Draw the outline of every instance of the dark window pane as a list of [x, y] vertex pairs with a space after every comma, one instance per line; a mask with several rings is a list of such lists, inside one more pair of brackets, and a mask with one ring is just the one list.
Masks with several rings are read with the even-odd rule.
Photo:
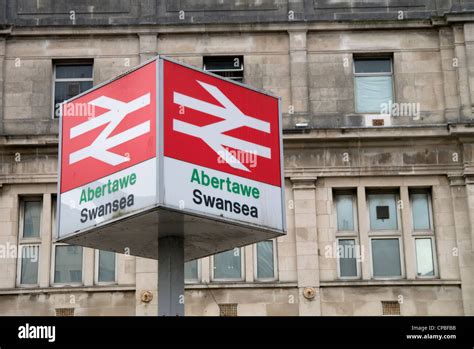
[[[394, 194], [368, 194], [369, 203], [370, 225], [372, 231], [381, 230], [397, 230], [398, 228], [397, 218], [396, 195]], [[379, 207], [388, 207], [388, 218], [378, 218], [377, 210], [382, 211], [386, 211], [386, 209], [376, 209]], [[379, 217], [386, 217], [386, 215], [383, 215]]]
[[215, 57], [211, 56], [212, 57], [204, 57], [204, 66], [205, 70], [212, 72], [223, 77], [231, 79], [237, 81], [242, 81], [244, 76], [243, 71], [243, 56], [219, 56]]
[[106, 251], [99, 251], [99, 255], [98, 278], [98, 282], [115, 282], [115, 260], [116, 256], [114, 252]]
[[194, 281], [198, 279], [198, 262], [197, 260], [193, 260], [185, 263], [185, 280], [187, 280]]
[[273, 241], [263, 241], [256, 244], [257, 251], [257, 279], [269, 279], [275, 277], [274, 272], [274, 260]]
[[92, 78], [92, 71], [93, 67], [92, 64], [85, 64], [81, 65], [56, 65], [56, 79], [67, 79], [88, 78]]
[[376, 213], [377, 219], [388, 219], [390, 218], [389, 213], [389, 207], [387, 206], [376, 206]]
[[340, 273], [341, 277], [357, 277], [357, 262], [356, 258], [357, 256], [355, 248], [355, 239], [339, 239], [339, 255]]
[[236, 249], [224, 252], [214, 255], [214, 279], [241, 279], [242, 275], [241, 268], [241, 253], [240, 249]]
[[343, 231], [354, 231], [353, 202], [353, 195], [336, 195], [337, 220], [337, 224], [338, 230]]
[[222, 56], [220, 57], [204, 57], [204, 63], [206, 70], [224, 70], [241, 69], [243, 62], [243, 56]]
[[373, 269], [374, 277], [394, 277], [401, 276], [401, 266], [399, 244], [399, 239], [372, 239], [372, 251]]
[[355, 59], [354, 63], [355, 65], [355, 73], [391, 73], [391, 58], [385, 58], [383, 59]]
[[78, 283], [82, 281], [82, 247], [78, 246], [56, 246], [55, 253], [55, 272], [54, 283]]
[[40, 235], [41, 212], [42, 210], [42, 202], [38, 200], [38, 201], [23, 201], [24, 209], [23, 236], [24, 238], [39, 237]]
[[39, 250], [39, 246], [26, 246], [22, 248], [21, 273], [20, 283], [25, 285], [30, 284], [37, 284], [38, 280], [38, 272]]
[[428, 193], [416, 193], [411, 195], [412, 203], [412, 208], [413, 226], [414, 230], [430, 230], [430, 219], [428, 197]]
[[55, 106], [55, 117], [59, 117], [59, 107], [61, 103], [79, 94], [88, 90], [93, 87], [93, 81], [82, 81], [80, 82], [55, 82], [55, 101], [54, 99]]

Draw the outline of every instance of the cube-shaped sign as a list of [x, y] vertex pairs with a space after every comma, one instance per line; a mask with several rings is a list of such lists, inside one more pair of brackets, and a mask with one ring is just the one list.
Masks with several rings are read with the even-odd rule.
[[281, 116], [279, 99], [268, 94], [163, 57], [158, 57], [137, 68], [65, 102], [62, 107], [60, 146], [60, 165], [58, 189], [58, 232], [60, 241], [158, 259], [157, 240], [159, 236], [179, 235], [185, 238], [185, 258], [189, 260], [284, 234], [285, 230], [282, 166]]

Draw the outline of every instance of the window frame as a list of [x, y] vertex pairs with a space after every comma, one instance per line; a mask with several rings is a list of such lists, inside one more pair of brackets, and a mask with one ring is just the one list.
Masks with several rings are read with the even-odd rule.
[[[21, 244], [21, 242], [28, 243], [41, 243], [41, 239], [43, 232], [42, 226], [43, 220], [43, 197], [38, 195], [30, 195], [26, 196], [20, 196], [19, 199], [20, 204], [19, 221], [19, 240]], [[34, 202], [38, 200], [41, 204], [41, 207], [39, 223], [39, 236], [35, 237], [24, 237], [24, 229], [25, 209], [24, 202]]]
[[[412, 234], [415, 238], [415, 236], [426, 236], [424, 235], [435, 236], [434, 225], [433, 213], [432, 200], [431, 191], [427, 188], [409, 188], [409, 199], [410, 205], [411, 221], [412, 219], [411, 226]], [[413, 213], [413, 207], [412, 194], [426, 194], [428, 202], [428, 210], [430, 226], [429, 230], [414, 230]]]
[[[118, 283], [118, 263], [117, 252], [112, 252], [114, 253], [115, 257], [114, 262], [114, 281], [99, 281], [99, 262], [100, 254], [99, 254], [101, 250], [95, 248], [94, 253], [94, 284], [97, 285], [117, 285]], [[113, 251], [105, 251], [107, 252], [111, 252]], [[84, 249], [83, 252], [84, 254]]]
[[[361, 261], [357, 260], [357, 258], [355, 259], [356, 263], [356, 276], [343, 276], [341, 275], [340, 262], [340, 258], [338, 254], [337, 257], [337, 271], [338, 279], [343, 280], [360, 280], [361, 278]], [[339, 240], [354, 240], [354, 245], [356, 246], [360, 246], [358, 237], [346, 236], [339, 236], [341, 237], [336, 237], [336, 247], [338, 248], [339, 244]]]
[[254, 256], [253, 261], [254, 276], [254, 280], [260, 282], [273, 282], [278, 280], [278, 268], [277, 264], [278, 260], [277, 253], [277, 243], [276, 239], [271, 239], [267, 240], [264, 240], [261, 242], [266, 241], [271, 241], [273, 245], [273, 263], [274, 277], [270, 278], [259, 278], [258, 275], [258, 256], [257, 243], [253, 244], [253, 252]]
[[[415, 256], [415, 274], [417, 279], [435, 279], [439, 278], [438, 269], [437, 256], [436, 241], [435, 236], [413, 236], [413, 248]], [[430, 239], [431, 241], [432, 259], [434, 275], [430, 276], [422, 276], [418, 275], [418, 256], [416, 246], [416, 240], [419, 239]]]
[[[241, 83], [245, 82], [244, 81], [245, 76], [244, 63], [244, 55], [205, 55], [204, 54], [202, 63], [203, 65], [203, 70], [210, 73], [220, 76], [222, 78], [229, 79], [236, 82]], [[205, 63], [206, 58], [217, 58], [215, 57], [228, 58], [233, 58], [233, 60], [236, 58], [241, 58], [241, 68], [237, 69], [212, 69], [208, 70], [206, 66], [206, 61]], [[242, 72], [242, 77], [240, 78], [226, 77], [219, 74], [219, 73], [223, 73], [221, 72]]]
[[[334, 222], [336, 229], [336, 236], [344, 236], [351, 237], [353, 236], [358, 237], [359, 231], [358, 213], [357, 200], [357, 195], [354, 189], [338, 189], [332, 188], [332, 194], [334, 215]], [[338, 214], [336, 198], [339, 195], [352, 195], [353, 220], [354, 230], [338, 230]]]
[[50, 283], [51, 287], [76, 287], [84, 285], [84, 270], [85, 264], [84, 251], [85, 247], [81, 246], [77, 246], [83, 248], [82, 249], [82, 254], [81, 277], [81, 281], [74, 283], [60, 283], [55, 281], [55, 275], [56, 253], [56, 246], [75, 246], [77, 245], [72, 245], [64, 243], [53, 242], [51, 251], [52, 255], [51, 259], [50, 276]]
[[[56, 82], [80, 82], [91, 81], [94, 87], [94, 59], [71, 59], [71, 61], [65, 60], [61, 60], [55, 61], [53, 60], [52, 89], [52, 119], [54, 120], [58, 119], [59, 121], [60, 117], [55, 117], [55, 102]], [[89, 63], [92, 67], [92, 74], [91, 78], [64, 78], [56, 79], [56, 66], [62, 66], [66, 65], [70, 66], [75, 65], [84, 65]]]
[[[374, 280], [398, 280], [406, 278], [404, 258], [404, 253], [402, 240], [402, 236], [369, 236], [370, 259], [371, 278]], [[400, 266], [401, 276], [383, 277], [379, 277], [374, 275], [374, 262], [372, 244], [372, 240], [376, 239], [398, 239], [399, 245]]]
[[237, 247], [231, 250], [224, 251], [222, 252], [232, 251], [236, 249], [236, 248], [240, 249], [241, 272], [241, 277], [237, 279], [238, 278], [216, 278], [215, 275], [215, 263], [214, 258], [215, 260], [215, 255], [212, 255], [210, 259], [210, 266], [211, 270], [210, 274], [212, 283], [213, 282], [218, 282], [222, 283], [229, 282], [244, 282], [245, 280], [245, 248], [243, 247]]
[[[358, 111], [357, 100], [357, 94], [356, 81], [357, 77], [390, 76], [392, 77], [391, 81], [392, 93], [392, 103], [396, 103], [397, 98], [396, 97], [395, 81], [394, 62], [394, 58], [392, 53], [382, 53], [378, 54], [356, 55], [352, 55], [353, 69], [354, 103], [354, 113], [360, 115], [371, 115], [378, 116], [387, 115], [381, 113], [381, 111], [376, 112], [372, 111], [360, 112]], [[380, 59], [390, 59], [390, 66], [391, 70], [390, 73], [356, 73], [355, 64], [356, 60], [377, 60]]]
[[[40, 266], [39, 261], [41, 253], [41, 249], [43, 230], [42, 228], [44, 203], [42, 195], [18, 195], [19, 205], [19, 217], [18, 230], [17, 253], [16, 272], [16, 287], [27, 288], [32, 288], [39, 287], [40, 283]], [[24, 247], [38, 247], [38, 259], [37, 282], [34, 284], [25, 284], [21, 283], [22, 269], [22, 255]], [[41, 203], [39, 222], [39, 235], [36, 237], [24, 237], [24, 229], [25, 209], [24, 202], [37, 201]]]
[[202, 283], [201, 282], [202, 279], [201, 274], [201, 270], [202, 266], [201, 265], [202, 259], [198, 259], [196, 260], [195, 260], [197, 264], [197, 278], [195, 279], [188, 279], [184, 278], [185, 285], [189, 285]]
[[[19, 254], [17, 257], [17, 268], [16, 283], [17, 287], [26, 288], [34, 288], [39, 287], [40, 281], [40, 262], [41, 248], [41, 244], [39, 243], [27, 243], [23, 244], [20, 244], [18, 250]], [[22, 271], [22, 263], [23, 259], [22, 256], [22, 252], [24, 247], [36, 247], [38, 248], [37, 275], [37, 282], [34, 284], [25, 284], [21, 283]]]
[[[379, 190], [375, 189], [369, 189], [366, 193], [366, 200], [367, 214], [366, 212], [368, 223], [368, 236], [371, 237], [382, 236], [380, 237], [387, 236], [394, 236], [401, 237], [403, 234], [403, 230], [402, 232], [403, 226], [401, 220], [401, 214], [400, 210], [398, 206], [398, 201], [399, 203], [401, 197], [399, 188], [395, 188], [393, 189], [383, 189]], [[370, 207], [370, 195], [376, 195], [379, 194], [391, 194], [395, 195], [395, 204], [397, 223], [397, 230], [372, 230], [371, 226]]]
[[[413, 250], [414, 254], [415, 262], [415, 277], [418, 279], [435, 279], [439, 278], [439, 272], [437, 254], [436, 236], [435, 232], [434, 219], [434, 215], [432, 201], [432, 192], [431, 188], [421, 187], [417, 187], [413, 188], [409, 188], [409, 197], [411, 220], [411, 226]], [[413, 213], [413, 205], [412, 194], [426, 194], [428, 203], [428, 209], [430, 228], [429, 230], [414, 230]], [[432, 259], [434, 275], [430, 276], [422, 276], [418, 275], [418, 256], [416, 246], [416, 239], [431, 239]]]

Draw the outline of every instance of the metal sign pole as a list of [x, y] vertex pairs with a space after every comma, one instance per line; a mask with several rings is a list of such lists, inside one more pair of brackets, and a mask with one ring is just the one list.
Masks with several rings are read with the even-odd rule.
[[167, 236], [158, 239], [158, 316], [184, 316], [184, 238], [175, 236]]

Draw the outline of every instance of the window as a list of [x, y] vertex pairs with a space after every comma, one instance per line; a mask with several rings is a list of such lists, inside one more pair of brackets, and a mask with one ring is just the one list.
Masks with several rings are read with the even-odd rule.
[[100, 250], [96, 250], [96, 258], [97, 262], [96, 267], [96, 282], [100, 284], [105, 284], [103, 283], [110, 284], [116, 282], [116, 256], [115, 252], [106, 251]]
[[188, 283], [198, 283], [199, 281], [199, 265], [198, 260], [194, 260], [185, 263], [185, 272], [184, 270], [185, 276], [185, 282]]
[[243, 274], [244, 268], [242, 254], [243, 250], [240, 248], [235, 248], [235, 249], [220, 253], [213, 256], [213, 280], [220, 281], [241, 281], [244, 279]]
[[227, 78], [237, 81], [242, 82], [244, 75], [243, 56], [207, 56], [203, 58], [204, 64], [204, 70], [208, 71], [221, 76]]
[[397, 203], [399, 196], [394, 190], [375, 191], [368, 192], [367, 199], [369, 212], [370, 228], [369, 234], [372, 263], [372, 276], [375, 278], [387, 279], [403, 277], [403, 267], [401, 253], [402, 234], [399, 228], [399, 215]]
[[357, 197], [354, 190], [338, 190], [333, 191], [334, 203], [336, 215], [336, 223], [337, 229], [336, 233], [337, 241], [338, 274], [340, 279], [352, 279], [359, 278], [359, 271], [360, 251], [358, 243], [357, 208]]
[[372, 268], [374, 278], [398, 278], [402, 277], [400, 249], [400, 238], [372, 238], [371, 241]]
[[393, 78], [392, 59], [388, 57], [371, 58], [355, 57], [354, 62], [355, 92], [355, 104], [357, 113], [381, 113], [382, 104], [387, 103], [394, 100], [393, 95]]
[[437, 273], [436, 268], [436, 262], [435, 235], [433, 227], [431, 200], [431, 195], [429, 189], [410, 189], [410, 199], [412, 214], [413, 232], [415, 247], [417, 273], [417, 277], [424, 278], [435, 277]]
[[41, 240], [41, 227], [42, 205], [42, 197], [24, 197], [20, 199], [20, 213], [19, 236], [17, 267], [17, 286], [38, 286], [38, 275], [39, 255]]
[[415, 244], [417, 267], [417, 277], [431, 277], [435, 276], [434, 257], [433, 238], [415, 238]]
[[431, 221], [430, 204], [430, 200], [428, 192], [418, 191], [414, 191], [410, 193], [411, 207], [412, 207], [413, 229], [415, 231], [431, 231], [432, 226]]
[[53, 243], [51, 268], [52, 272], [51, 278], [52, 280], [52, 284], [66, 284], [73, 285], [82, 284], [83, 280], [82, 274], [83, 266], [83, 247], [70, 245], [55, 242], [57, 237], [55, 233], [56, 229], [56, 222], [57, 218], [56, 209], [57, 196], [55, 194], [52, 198], [52, 239]]
[[55, 245], [54, 250], [54, 267], [53, 282], [56, 284], [78, 284], [82, 283], [83, 250], [81, 246], [64, 245]]
[[54, 117], [57, 118], [60, 116], [60, 104], [65, 101], [93, 87], [93, 65], [91, 61], [84, 61], [82, 62], [58, 62], [54, 64]]
[[394, 231], [398, 230], [398, 219], [397, 202], [397, 198], [396, 194], [392, 193], [379, 193], [377, 194], [369, 194], [368, 197], [369, 206], [370, 226], [371, 231]]
[[42, 198], [21, 198], [20, 215], [20, 229], [22, 238], [40, 238], [41, 222], [42, 202]]
[[256, 256], [255, 261], [256, 261], [255, 270], [255, 279], [261, 281], [272, 281], [276, 279], [277, 272], [276, 269], [276, 240], [270, 240], [266, 241], [262, 241], [255, 244], [255, 249], [254, 251]]
[[356, 225], [356, 218], [357, 214], [356, 212], [355, 195], [350, 192], [345, 193], [343, 192], [335, 192], [334, 199], [336, 208], [337, 224], [337, 228], [339, 232], [348, 231], [356, 231], [355, 227]]
[[359, 257], [355, 239], [338, 239], [338, 252], [339, 270], [339, 274], [340, 278], [358, 278], [359, 274], [358, 269], [358, 259]]
[[19, 285], [24, 286], [34, 286], [38, 285], [38, 275], [39, 253], [39, 245], [20, 245], [20, 252], [21, 258], [19, 258], [20, 267], [19, 268]]

